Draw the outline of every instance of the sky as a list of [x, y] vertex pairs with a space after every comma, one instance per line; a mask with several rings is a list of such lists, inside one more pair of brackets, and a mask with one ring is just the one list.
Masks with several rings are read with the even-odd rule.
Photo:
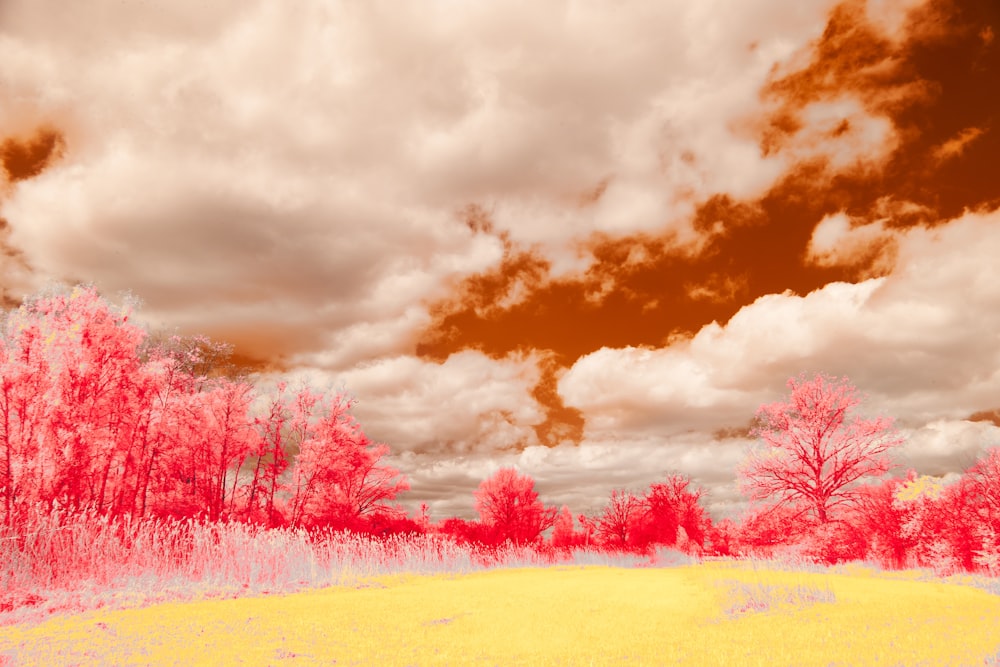
[[716, 519], [743, 510], [735, 470], [757, 444], [748, 431], [759, 405], [788, 397], [788, 378], [819, 373], [850, 378], [864, 398], [857, 414], [890, 416], [907, 441], [894, 455], [901, 469], [953, 479], [1000, 438], [1000, 7], [994, 0], [552, 0], [547, 2], [178, 0], [5, 0], [0, 6], [0, 282], [5, 308], [53, 284], [90, 283], [112, 301], [129, 292], [142, 301], [138, 314], [150, 328], [202, 335], [234, 345], [234, 359], [265, 387], [281, 379], [347, 392], [358, 401], [353, 411], [370, 437], [391, 446], [391, 462], [409, 477], [412, 490], [399, 499], [410, 509], [428, 502], [432, 519], [474, 516], [472, 492], [502, 465], [531, 475], [544, 502], [595, 515], [614, 488], [640, 491], [672, 472], [691, 476]]

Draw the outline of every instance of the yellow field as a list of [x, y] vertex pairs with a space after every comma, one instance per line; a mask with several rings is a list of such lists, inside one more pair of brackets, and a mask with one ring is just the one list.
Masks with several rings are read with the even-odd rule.
[[[71, 664], [296, 665], [764, 665], [981, 665], [1000, 650], [1000, 597], [969, 587], [869, 575], [762, 571], [731, 563], [710, 563], [667, 569], [629, 569], [590, 567], [502, 570], [464, 575], [381, 579], [362, 589], [336, 588], [275, 597], [162, 604], [142, 609], [95, 612], [53, 619], [31, 627], [0, 627], [0, 663], [50, 666]], [[732, 612], [741, 596], [772, 603], [765, 611]], [[833, 603], [809, 598], [810, 591], [835, 599]]]

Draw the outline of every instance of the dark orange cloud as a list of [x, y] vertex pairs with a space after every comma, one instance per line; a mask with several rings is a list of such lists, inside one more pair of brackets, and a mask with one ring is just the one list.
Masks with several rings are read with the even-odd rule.
[[565, 441], [578, 442], [582, 440], [585, 421], [582, 412], [574, 408], [565, 406], [557, 390], [558, 373], [561, 367], [553, 357], [549, 357], [540, 363], [541, 377], [530, 395], [545, 409], [546, 419], [533, 427], [540, 443], [547, 446], [555, 446]]
[[[8, 183], [12, 184], [38, 176], [65, 152], [65, 140], [61, 132], [49, 126], [41, 126], [31, 135], [26, 137], [10, 136], [0, 142], [0, 165]], [[0, 217], [0, 252], [9, 264], [0, 279], [0, 307], [8, 309], [20, 306], [21, 300], [10, 293], [12, 279], [9, 271], [12, 267], [30, 274], [31, 270], [23, 251], [10, 243], [11, 228], [7, 220]]]
[[991, 423], [997, 426], [1000, 426], [1000, 408], [984, 411], [979, 411], [972, 414], [967, 418], [968, 421], [977, 422], [984, 422]]
[[66, 150], [65, 140], [61, 132], [53, 128], [44, 126], [37, 129], [34, 134], [26, 138], [16, 137], [9, 137], [0, 142], [0, 163], [8, 179], [12, 183], [36, 177]]
[[[1000, 51], [992, 37], [1000, 27], [995, 0], [961, 1], [935, 0], [909, 17], [903, 39], [891, 39], [869, 22], [863, 2], [852, 0], [835, 7], [821, 37], [794, 60], [796, 68], [776, 67], [760, 96], [767, 113], [749, 123], [764, 155], [805, 155], [762, 198], [743, 202], [721, 192], [698, 205], [693, 223], [703, 240], [694, 254], [673, 237], [638, 234], [621, 237], [593, 234], [579, 245], [594, 260], [584, 274], [553, 279], [546, 261], [529, 249], [518, 249], [504, 236], [505, 256], [497, 267], [464, 280], [449, 298], [431, 306], [433, 320], [416, 348], [419, 356], [440, 360], [461, 349], [478, 349], [498, 359], [515, 350], [544, 350], [563, 367], [602, 347], [660, 347], [713, 321], [727, 322], [740, 308], [765, 295], [787, 291], [803, 295], [833, 281], [855, 281], [892, 270], [891, 248], [884, 245], [854, 251], [847, 262], [824, 266], [808, 259], [809, 243], [816, 225], [825, 217], [843, 211], [860, 225], [878, 223], [888, 229], [932, 224], [959, 215], [963, 209], [991, 209], [1000, 205], [1000, 185], [996, 180], [995, 160], [1000, 151], [996, 81], [1000, 80]], [[844, 99], [854, 101], [868, 116], [888, 119], [896, 138], [885, 161], [835, 167], [822, 152], [801, 152], [804, 144], [837, 140], [853, 131], [849, 118], [829, 126], [824, 137], [808, 131], [810, 105]], [[565, 413], [557, 393], [540, 387], [534, 396], [549, 408], [550, 429], [565, 414], [567, 432], [582, 432], [579, 414]], [[486, 210], [474, 206], [466, 211], [470, 228], [481, 233], [493, 233]], [[598, 185], [585, 200], [598, 200], [604, 188]]]
[[993, 0], [933, 0], [912, 15], [907, 26], [909, 38], [898, 45], [880, 35], [866, 19], [864, 2], [853, 1], [840, 4], [832, 13], [822, 38], [812, 48], [812, 58], [806, 68], [775, 78], [762, 93], [764, 99], [780, 102], [762, 133], [762, 149], [766, 152], [779, 151], [794, 143], [802, 125], [800, 115], [811, 104], [847, 94], [861, 101], [867, 110], [890, 117], [901, 141], [885, 168], [874, 174], [863, 172], [840, 174], [822, 195], [838, 201], [853, 215], [879, 215], [875, 205], [886, 195], [924, 207], [930, 215], [890, 220], [890, 224], [932, 223], [960, 215], [963, 209], [995, 208], [1000, 202], [993, 164], [1000, 151], [1000, 137], [995, 128], [1000, 102], [995, 86], [1000, 74], [1000, 48], [981, 35], [992, 35], [1000, 22], [998, 6]]

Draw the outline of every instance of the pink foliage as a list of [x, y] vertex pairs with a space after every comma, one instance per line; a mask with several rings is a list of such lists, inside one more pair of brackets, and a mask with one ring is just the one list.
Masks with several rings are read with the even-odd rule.
[[[94, 511], [101, 515], [258, 522], [277, 527], [291, 522], [356, 525], [378, 515], [383, 528], [402, 517], [402, 511], [384, 504], [408, 486], [395, 470], [380, 463], [389, 448], [370, 442], [348, 412], [349, 403], [340, 396], [328, 399], [304, 389], [288, 403], [283, 384], [263, 415], [254, 417], [255, 388], [248, 382], [219, 373], [224, 347], [202, 339], [150, 339], [142, 328], [129, 321], [129, 310], [113, 308], [91, 288], [76, 288], [69, 294], [55, 293], [31, 299], [5, 317], [0, 338], [0, 490], [4, 524], [13, 525], [38, 501], [75, 512]], [[286, 475], [296, 448], [298, 457], [290, 485]], [[325, 417], [316, 410], [324, 400], [330, 404]]]
[[554, 520], [552, 537], [551, 541], [553, 548], [564, 549], [571, 549], [575, 547], [582, 546], [584, 541], [584, 535], [575, 531], [573, 516], [568, 505], [563, 505], [560, 509]]
[[711, 522], [699, 503], [702, 496], [702, 490], [691, 488], [689, 479], [681, 475], [669, 475], [666, 481], [652, 484], [642, 496], [619, 490], [613, 491], [597, 524], [596, 538], [599, 545], [607, 550], [645, 553], [658, 546], [679, 547], [693, 553], [702, 551]]
[[544, 507], [534, 489], [534, 480], [528, 475], [520, 475], [512, 468], [502, 468], [490, 478], [482, 482], [475, 493], [475, 507], [480, 517], [480, 522], [489, 532], [488, 542], [497, 543], [509, 540], [517, 546], [535, 542], [544, 530], [552, 526], [555, 519], [556, 509]]
[[791, 392], [790, 400], [762, 406], [757, 413], [758, 424], [754, 431], [770, 448], [765, 453], [753, 453], [740, 471], [742, 487], [751, 499], [803, 504], [818, 523], [827, 523], [835, 512], [851, 504], [859, 494], [856, 486], [863, 478], [881, 476], [893, 466], [886, 453], [904, 441], [893, 429], [891, 419], [850, 417], [849, 412], [860, 403], [855, 387], [846, 379], [838, 380], [817, 374], [813, 380], [791, 378], [788, 382]]
[[[341, 529], [376, 536], [387, 546], [399, 535], [431, 533], [429, 544], [463, 544], [480, 564], [495, 564], [528, 555], [536, 562], [552, 562], [580, 549], [653, 555], [659, 546], [717, 555], [794, 553], [822, 563], [868, 558], [888, 567], [929, 566], [942, 573], [980, 570], [1000, 575], [1000, 448], [991, 450], [951, 486], [910, 471], [905, 479], [876, 480], [893, 466], [887, 454], [902, 441], [889, 419], [851, 416], [860, 402], [853, 384], [823, 376], [789, 380], [789, 400], [761, 406], [755, 431], [769, 449], [752, 455], [740, 471], [741, 487], [754, 503], [739, 521], [712, 522], [702, 505], [705, 494], [682, 475], [670, 475], [639, 493], [613, 490], [599, 517], [574, 516], [567, 505], [558, 510], [540, 501], [533, 478], [506, 467], [481, 483], [473, 496], [479, 521], [450, 518], [431, 525], [426, 504], [413, 519], [392, 502], [410, 487], [404, 475], [386, 463], [389, 446], [371, 441], [351, 412], [350, 399], [304, 388], [292, 393], [282, 381], [273, 395], [259, 396], [253, 384], [225, 365], [226, 347], [201, 338], [155, 338], [131, 321], [129, 309], [112, 307], [90, 287], [35, 297], [4, 317], [0, 331], [0, 490], [3, 538], [19, 549], [32, 545], [30, 564], [50, 581], [70, 581], [75, 564], [62, 561], [66, 525], [88, 525], [121, 551], [122, 563], [134, 557], [136, 527], [149, 526], [148, 534], [173, 536], [162, 552], [187, 563], [195, 533], [210, 541], [227, 525], [235, 537], [267, 528], [305, 532], [319, 541]], [[28, 535], [30, 527], [50, 527], [51, 536]]]
[[292, 480], [293, 496], [291, 503], [293, 525], [315, 526], [320, 525], [338, 528], [361, 528], [365, 521], [376, 514], [393, 514], [385, 503], [410, 487], [396, 469], [380, 464], [381, 459], [389, 452], [387, 445], [372, 443], [349, 412], [351, 404], [339, 396], [329, 401], [326, 414], [310, 423], [308, 413], [318, 402], [318, 396], [300, 392], [295, 414], [306, 424], [301, 441]]

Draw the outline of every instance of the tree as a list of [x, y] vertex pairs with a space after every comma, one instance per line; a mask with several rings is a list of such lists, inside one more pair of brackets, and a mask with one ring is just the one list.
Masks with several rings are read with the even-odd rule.
[[794, 506], [790, 502], [774, 505], [752, 505], [747, 507], [736, 523], [734, 531], [730, 539], [730, 549], [735, 548], [736, 552], [742, 555], [752, 554], [769, 557], [779, 550], [801, 539], [807, 527], [801, 519], [808, 509]]
[[876, 560], [886, 569], [902, 569], [906, 564], [909, 556], [917, 544], [913, 536], [905, 534], [904, 527], [913, 521], [914, 504], [899, 498], [900, 491], [909, 490], [918, 480], [915, 470], [909, 470], [905, 479], [891, 478], [879, 484], [860, 487], [857, 506], [852, 514], [851, 521], [865, 537], [867, 542], [867, 552], [864, 557]]
[[600, 544], [607, 549], [618, 550], [643, 550], [646, 545], [644, 524], [648, 514], [648, 507], [643, 498], [622, 490], [613, 490], [597, 524], [597, 537]]
[[552, 539], [552, 546], [556, 548], [567, 549], [577, 546], [582, 542], [582, 535], [577, 534], [574, 529], [574, 519], [572, 513], [567, 505], [563, 505], [554, 520]]
[[682, 528], [690, 541], [700, 547], [704, 546], [706, 528], [710, 522], [699, 502], [703, 494], [703, 489], [692, 488], [690, 478], [679, 474], [672, 474], [663, 482], [653, 483], [646, 494], [645, 501], [649, 511], [650, 542], [658, 545], [673, 546], [677, 543], [679, 530]]
[[1000, 533], [1000, 447], [993, 447], [968, 470], [966, 474], [975, 496], [978, 516], [984, 525], [995, 532]]
[[[381, 463], [389, 448], [370, 441], [347, 411], [351, 406], [338, 395], [325, 407], [324, 396], [305, 389], [286, 400], [284, 382], [260, 418], [250, 416], [256, 398], [254, 386], [231, 367], [221, 366], [229, 348], [202, 337], [150, 339], [146, 330], [129, 321], [130, 309], [113, 307], [88, 286], [27, 298], [22, 306], [0, 316], [0, 520], [7, 526], [19, 525], [28, 510], [39, 504], [108, 516], [203, 518], [214, 522], [238, 518], [275, 526], [297, 521], [386, 532], [414, 529], [403, 509], [385, 504], [409, 486], [396, 470]], [[294, 474], [286, 475], [292, 455], [296, 460]]]
[[[307, 426], [304, 436], [300, 443], [292, 478], [293, 496], [291, 506], [292, 524], [333, 526], [337, 528], [364, 529], [366, 520], [380, 514], [380, 521], [390, 517], [402, 518], [406, 514], [385, 505], [385, 501], [393, 500], [401, 492], [409, 488], [407, 480], [395, 469], [380, 462], [390, 452], [386, 445], [373, 443], [364, 433], [356, 420], [349, 413], [352, 403], [340, 394], [329, 400], [326, 414]], [[300, 392], [296, 414], [298, 419], [306, 420], [309, 412], [318, 402], [319, 397], [308, 392]]]
[[491, 477], [481, 483], [475, 494], [475, 508], [479, 514], [481, 523], [489, 530], [493, 541], [498, 543], [509, 540], [518, 545], [534, 542], [542, 532], [553, 525], [556, 513], [555, 508], [546, 508], [534, 490], [534, 479], [528, 475], [519, 475], [514, 468], [502, 468]]
[[194, 411], [191, 422], [196, 425], [196, 430], [188, 434], [189, 449], [193, 457], [192, 478], [200, 483], [191, 489], [210, 521], [231, 517], [236, 506], [238, 471], [257, 444], [249, 412], [254, 388], [248, 383], [217, 377], [211, 389], [196, 395], [197, 400], [192, 407]]
[[11, 526], [17, 524], [17, 515], [33, 500], [40, 485], [41, 473], [39, 462], [40, 455], [37, 436], [47, 418], [49, 403], [42, 398], [50, 390], [51, 376], [48, 363], [41, 351], [42, 335], [37, 321], [26, 320], [23, 308], [12, 317], [9, 313], [4, 319], [3, 335], [0, 339], [0, 490], [3, 494], [4, 506], [4, 524]]
[[816, 522], [823, 524], [831, 521], [835, 511], [855, 502], [859, 493], [854, 485], [865, 476], [881, 476], [893, 466], [885, 454], [904, 440], [892, 429], [892, 420], [885, 418], [849, 418], [848, 413], [860, 403], [855, 387], [848, 381], [817, 375], [813, 380], [791, 378], [788, 383], [792, 393], [788, 401], [763, 405], [758, 412], [754, 434], [763, 439], [770, 449], [763, 453], [753, 452], [739, 472], [742, 489], [754, 500], [774, 499], [778, 503], [804, 504]]

